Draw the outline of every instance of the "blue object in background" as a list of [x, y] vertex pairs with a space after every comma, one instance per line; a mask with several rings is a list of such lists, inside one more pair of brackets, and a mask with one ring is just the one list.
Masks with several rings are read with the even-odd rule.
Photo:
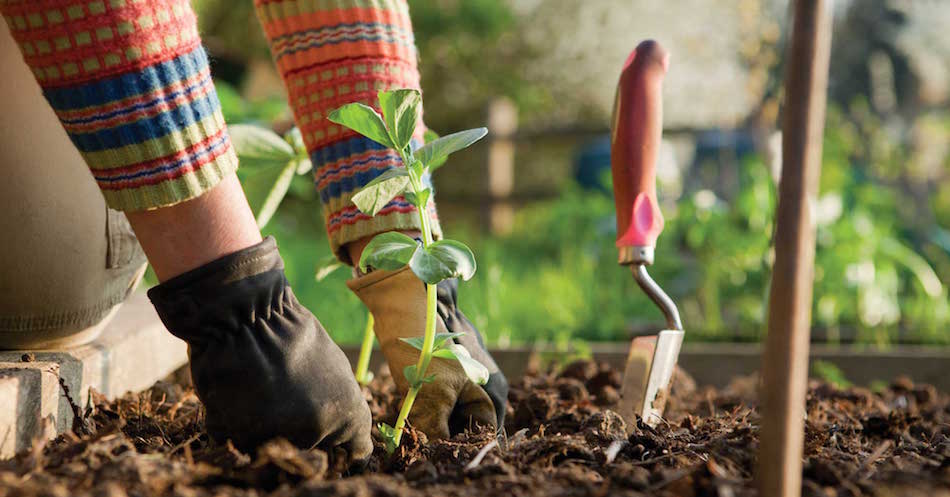
[[576, 182], [586, 189], [595, 190], [605, 193], [610, 193], [608, 186], [603, 179], [608, 176], [611, 165], [611, 143], [609, 134], [604, 134], [583, 144], [574, 159], [574, 177]]

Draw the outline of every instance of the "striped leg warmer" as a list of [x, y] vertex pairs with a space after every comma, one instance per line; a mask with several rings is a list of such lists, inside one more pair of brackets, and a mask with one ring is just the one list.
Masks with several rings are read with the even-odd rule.
[[[398, 154], [329, 121], [325, 118], [333, 109], [351, 102], [361, 102], [378, 109], [377, 91], [398, 88], [419, 88], [419, 75], [416, 63], [417, 57], [408, 10], [404, 0], [255, 0], [257, 14], [269, 41], [273, 57], [287, 89], [294, 116], [314, 165], [315, 185], [323, 204], [327, 230], [332, 248], [345, 261], [344, 245], [368, 236], [387, 231], [420, 229], [418, 216], [413, 206], [400, 195], [374, 217], [359, 212], [349, 199], [364, 185], [391, 167], [402, 167]], [[434, 235], [441, 236], [434, 206], [429, 203]], [[421, 143], [424, 126], [416, 130], [415, 142]]]

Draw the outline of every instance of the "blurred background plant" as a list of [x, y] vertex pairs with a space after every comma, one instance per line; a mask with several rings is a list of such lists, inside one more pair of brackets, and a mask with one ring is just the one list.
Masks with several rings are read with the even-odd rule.
[[[690, 340], [757, 341], [764, 329], [777, 177], [781, 169], [778, 130], [787, 3], [779, 0], [706, 1], [616, 0], [409, 0], [423, 72], [427, 124], [437, 131], [484, 125], [493, 120], [487, 110], [502, 98], [516, 109], [517, 130], [453, 158], [453, 174], [436, 178], [441, 218], [452, 237], [471, 240], [480, 265], [475, 278], [461, 290], [461, 307], [492, 342], [500, 345], [547, 342], [574, 349], [579, 340], [626, 340], [632, 333], [662, 325], [661, 317], [615, 260], [613, 206], [609, 186], [609, 143], [605, 138], [617, 75], [629, 50], [643, 37], [657, 37], [674, 54], [665, 92], [666, 132], [659, 188], [667, 226], [659, 241], [655, 277], [680, 305]], [[950, 6], [938, 1], [852, 0], [837, 2], [829, 105], [820, 196], [817, 206], [818, 237], [813, 336], [817, 342], [874, 344], [950, 342], [950, 309], [945, 281], [950, 281], [950, 41], [942, 32], [950, 19]], [[228, 122], [253, 123], [287, 135], [293, 123], [250, 5], [219, 0], [195, 0]], [[295, 292], [340, 342], [360, 342], [366, 310], [343, 286], [349, 271], [336, 271], [317, 284], [314, 269], [330, 254], [310, 175], [292, 174], [285, 197], [264, 230], [278, 239]], [[511, 144], [514, 151], [513, 187], [502, 200], [491, 191], [489, 147]], [[277, 180], [250, 167], [241, 176], [249, 192], [264, 191]], [[514, 214], [500, 228], [484, 221], [500, 201]], [[702, 10], [703, 22], [683, 22]]]

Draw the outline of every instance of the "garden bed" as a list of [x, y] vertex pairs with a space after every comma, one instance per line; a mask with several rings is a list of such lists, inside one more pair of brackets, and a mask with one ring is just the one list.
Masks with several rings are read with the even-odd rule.
[[[575, 362], [558, 373], [531, 372], [512, 386], [506, 436], [495, 446], [491, 432], [479, 431], [463, 434], [451, 440], [428, 443], [412, 431], [394, 456], [388, 458], [380, 445], [362, 473], [344, 475], [339, 456], [318, 451], [302, 451], [275, 440], [253, 454], [244, 454], [229, 445], [212, 445], [203, 433], [201, 407], [190, 388], [163, 382], [146, 391], [110, 402], [95, 397], [75, 431], [0, 464], [0, 496], [69, 495], [291, 496], [298, 495], [408, 496], [413, 495], [590, 495], [733, 496], [754, 495], [751, 481], [758, 438], [754, 379], [740, 377], [725, 389], [699, 388], [685, 373], [676, 376], [667, 422], [654, 429], [640, 427], [626, 437], [621, 419], [608, 408], [617, 400], [619, 376], [615, 369], [590, 362]], [[900, 379], [877, 393], [862, 388], [840, 389], [817, 381], [810, 384], [805, 454], [805, 495], [938, 496], [950, 493], [950, 395]], [[396, 405], [390, 379], [381, 373], [365, 392], [377, 421], [392, 421]]]

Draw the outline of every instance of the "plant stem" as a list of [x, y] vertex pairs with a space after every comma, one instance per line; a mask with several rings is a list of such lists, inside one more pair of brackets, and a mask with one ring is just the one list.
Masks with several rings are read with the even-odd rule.
[[394, 428], [394, 438], [393, 442], [395, 447], [399, 446], [408, 415], [422, 384], [410, 387], [402, 403]]
[[[433, 284], [426, 284], [426, 317], [423, 343], [416, 369], [416, 381], [409, 389], [402, 403], [394, 428], [394, 445], [398, 447], [409, 414], [415, 399], [424, 382], [428, 366], [432, 358], [436, 324], [435, 319], [437, 300], [437, 286]], [[428, 200], [421, 205], [416, 205], [423, 237], [423, 249], [427, 248], [434, 242], [428, 218], [427, 206]], [[423, 190], [422, 179], [410, 173], [410, 184], [415, 193]], [[403, 153], [402, 158], [404, 163], [407, 167], [411, 163]]]
[[437, 303], [437, 286], [433, 284], [426, 284], [427, 307], [426, 320], [423, 345], [417, 365], [417, 370], [419, 378], [423, 378], [430, 361], [432, 357], [435, 334], [435, 311]]
[[356, 369], [356, 379], [361, 385], [365, 385], [370, 381], [367, 374], [371, 355], [374, 338], [374, 318], [372, 313], [367, 313], [367, 320]]

